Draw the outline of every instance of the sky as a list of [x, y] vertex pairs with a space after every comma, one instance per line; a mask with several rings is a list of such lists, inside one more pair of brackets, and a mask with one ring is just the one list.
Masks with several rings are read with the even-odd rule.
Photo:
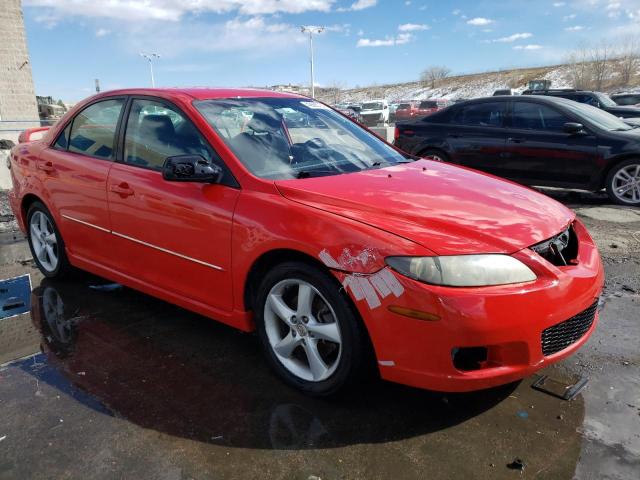
[[161, 56], [154, 64], [156, 86], [265, 86], [277, 84], [309, 84], [309, 38], [299, 30], [301, 25], [325, 26], [324, 32], [314, 37], [316, 85], [349, 87], [402, 82], [417, 80], [424, 69], [431, 65], [446, 66], [454, 73], [470, 73], [517, 67], [560, 64], [570, 51], [582, 45], [619, 44], [634, 36], [640, 38], [640, 0], [475, 0], [471, 1], [423, 0], [23, 0], [24, 15], [36, 91], [37, 95], [50, 95], [72, 103], [94, 93], [94, 80], [99, 79], [103, 90], [150, 86], [149, 64], [139, 53], [156, 53]]

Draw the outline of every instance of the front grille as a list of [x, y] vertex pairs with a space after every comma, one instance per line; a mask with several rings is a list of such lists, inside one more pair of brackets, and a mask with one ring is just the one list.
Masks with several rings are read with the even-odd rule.
[[589, 308], [569, 319], [546, 329], [542, 333], [542, 350], [544, 356], [548, 356], [560, 351], [568, 347], [580, 339], [589, 329], [593, 323], [597, 309], [598, 301], [595, 301]]

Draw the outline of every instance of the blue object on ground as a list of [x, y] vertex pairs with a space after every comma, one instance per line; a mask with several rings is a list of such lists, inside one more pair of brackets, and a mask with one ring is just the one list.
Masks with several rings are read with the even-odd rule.
[[29, 273], [18, 277], [0, 280], [0, 319], [9, 317], [24, 313], [29, 312], [31, 308], [31, 283]]

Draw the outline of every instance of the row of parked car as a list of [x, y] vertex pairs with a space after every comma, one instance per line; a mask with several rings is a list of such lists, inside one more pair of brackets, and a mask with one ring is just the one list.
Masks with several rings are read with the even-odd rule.
[[418, 100], [409, 100], [389, 103], [386, 99], [378, 99], [365, 102], [358, 104], [338, 104], [333, 107], [364, 125], [369, 126], [385, 125], [399, 121], [422, 117], [436, 112], [460, 100], [454, 101], [443, 98], [438, 99]]
[[[525, 90], [520, 96], [496, 96], [465, 101], [424, 116], [396, 122], [395, 145], [414, 156], [430, 156], [442, 161], [454, 163], [478, 169], [525, 184], [599, 191], [605, 188], [611, 200], [619, 204], [640, 206], [640, 110], [637, 106], [619, 105], [604, 93], [570, 89]], [[615, 97], [621, 102], [635, 105], [640, 98], [629, 95]]]

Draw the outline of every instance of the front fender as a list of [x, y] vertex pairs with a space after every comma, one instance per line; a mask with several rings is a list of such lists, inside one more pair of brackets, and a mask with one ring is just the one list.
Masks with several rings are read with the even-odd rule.
[[[385, 257], [392, 255], [428, 255], [432, 253], [414, 242], [365, 224], [316, 208], [288, 200], [279, 194], [275, 188], [273, 193], [243, 191], [238, 201], [234, 215], [232, 249], [232, 265], [234, 292], [234, 307], [240, 311], [245, 309], [243, 294], [249, 273], [255, 262], [264, 255], [276, 250], [292, 250], [321, 261], [343, 284], [345, 275], [361, 276], [378, 272], [385, 269]], [[355, 301], [363, 300], [356, 297], [352, 295]]]

